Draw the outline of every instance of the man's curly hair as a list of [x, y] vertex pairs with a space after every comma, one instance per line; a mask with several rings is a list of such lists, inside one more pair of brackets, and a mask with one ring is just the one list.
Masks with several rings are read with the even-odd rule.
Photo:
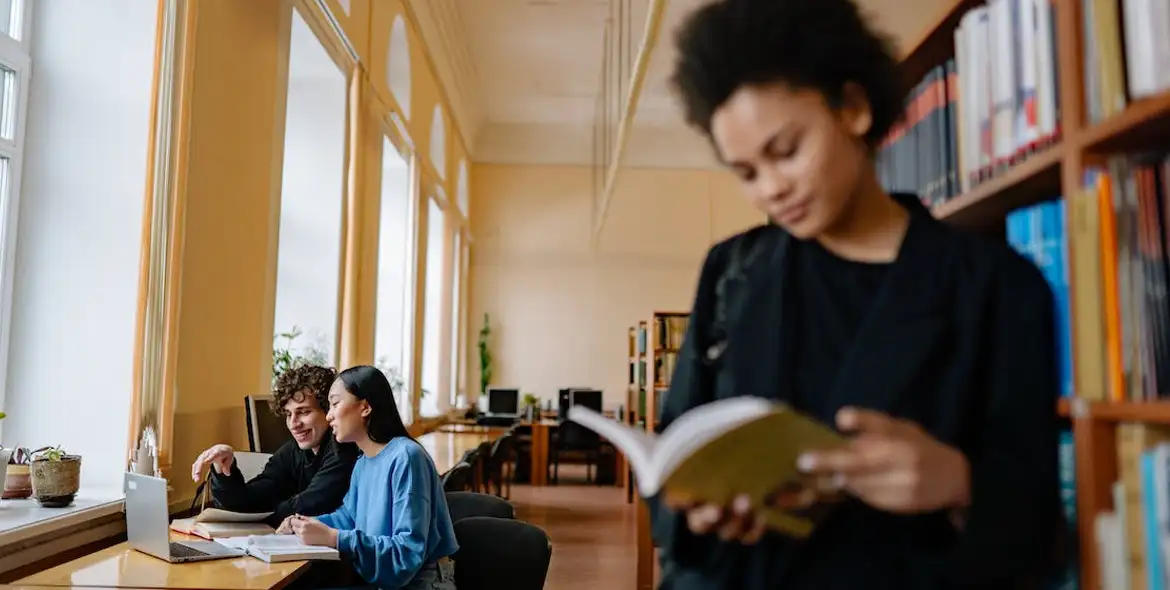
[[328, 393], [337, 376], [335, 369], [311, 364], [302, 364], [293, 367], [280, 374], [276, 381], [273, 392], [274, 398], [270, 404], [272, 411], [279, 416], [284, 416], [284, 406], [291, 401], [303, 401], [306, 395], [311, 395], [317, 402], [323, 411], [328, 411]]

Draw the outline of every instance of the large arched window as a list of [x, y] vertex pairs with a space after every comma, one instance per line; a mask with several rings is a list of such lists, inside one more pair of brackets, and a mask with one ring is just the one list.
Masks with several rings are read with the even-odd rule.
[[404, 18], [400, 15], [395, 18], [392, 25], [387, 52], [387, 71], [386, 76], [389, 89], [394, 99], [401, 109], [404, 118], [411, 119], [411, 93], [412, 89], [411, 72], [411, 61], [408, 35]]
[[462, 159], [459, 164], [457, 180], [457, 205], [464, 218], [469, 218], [469, 196], [470, 190], [468, 172], [468, 167], [466, 159]]
[[430, 154], [432, 162], [441, 180], [446, 180], [446, 137], [445, 118], [441, 105], [436, 104], [433, 113], [430, 144]]

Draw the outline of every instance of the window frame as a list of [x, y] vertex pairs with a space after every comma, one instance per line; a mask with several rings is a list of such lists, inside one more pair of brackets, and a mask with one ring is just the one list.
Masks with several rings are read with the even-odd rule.
[[15, 122], [13, 140], [7, 140], [0, 137], [0, 158], [8, 158], [7, 196], [0, 194], [0, 225], [0, 315], [0, 408], [6, 400], [7, 369], [9, 353], [11, 318], [15, 268], [15, 254], [22, 187], [21, 183], [31, 77], [32, 59], [31, 52], [32, 4], [24, 0], [13, 0], [13, 10], [19, 12], [20, 18], [17, 24], [20, 40], [0, 33], [0, 63], [15, 73], [14, 111]]

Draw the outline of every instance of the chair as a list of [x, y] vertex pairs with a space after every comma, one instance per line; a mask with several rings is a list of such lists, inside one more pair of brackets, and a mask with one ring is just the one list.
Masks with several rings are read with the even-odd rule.
[[473, 468], [469, 463], [463, 462], [459, 462], [448, 471], [441, 476], [441, 481], [444, 491], [448, 492], [469, 490], [472, 486]]
[[453, 523], [469, 517], [490, 517], [506, 519], [515, 519], [515, 508], [508, 502], [494, 495], [462, 491], [446, 492], [446, 500]]
[[511, 432], [493, 441], [485, 467], [485, 486], [490, 494], [494, 484], [496, 495], [509, 499], [513, 473], [513, 463], [515, 459], [515, 437]]
[[517, 520], [486, 517], [469, 517], [453, 523], [459, 550], [454, 557], [456, 586], [461, 590], [493, 590], [504, 587], [514, 590], [543, 590], [552, 554], [551, 542], [543, 530], [531, 524]]

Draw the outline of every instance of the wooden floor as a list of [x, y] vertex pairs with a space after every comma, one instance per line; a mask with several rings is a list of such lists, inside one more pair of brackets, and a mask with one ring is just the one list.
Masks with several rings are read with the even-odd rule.
[[622, 488], [609, 486], [572, 485], [562, 481], [561, 485], [541, 487], [513, 486], [510, 500], [516, 508], [518, 517], [543, 528], [551, 539], [553, 546], [552, 560], [545, 588], [552, 590], [634, 590], [636, 565], [635, 520], [635, 504], [626, 504]]

